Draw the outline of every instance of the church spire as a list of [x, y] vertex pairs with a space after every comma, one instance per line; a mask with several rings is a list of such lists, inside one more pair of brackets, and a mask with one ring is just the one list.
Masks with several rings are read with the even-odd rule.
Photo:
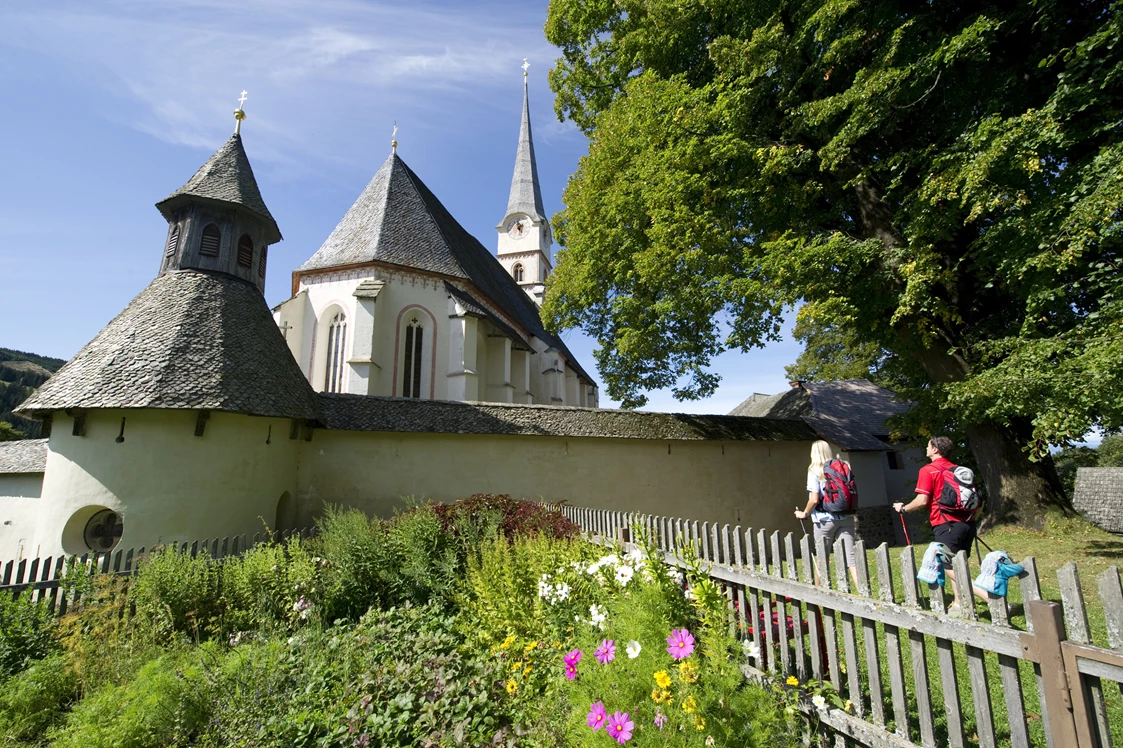
[[506, 215], [510, 216], [515, 213], [523, 213], [538, 221], [545, 221], [545, 215], [536, 166], [529, 114], [527, 70], [530, 64], [524, 58], [524, 97], [520, 132], [515, 165]]

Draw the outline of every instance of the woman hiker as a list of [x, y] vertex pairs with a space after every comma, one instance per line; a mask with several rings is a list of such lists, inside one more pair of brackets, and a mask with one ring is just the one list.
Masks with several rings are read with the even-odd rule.
[[[807, 474], [808, 500], [805, 509], [793, 512], [801, 520], [810, 515], [813, 522], [815, 548], [819, 547], [820, 538], [826, 538], [828, 548], [832, 547], [837, 538], [842, 538], [846, 561], [855, 591], [858, 585], [855, 565], [856, 517], [853, 511], [856, 507], [856, 494], [850, 512], [825, 511], [822, 505], [828, 483], [827, 466], [843, 468], [851, 488], [853, 484], [847, 463], [835, 459], [828, 442], [820, 440], [813, 443], [811, 450], [811, 459]], [[817, 563], [815, 569], [817, 582], [819, 575]]]

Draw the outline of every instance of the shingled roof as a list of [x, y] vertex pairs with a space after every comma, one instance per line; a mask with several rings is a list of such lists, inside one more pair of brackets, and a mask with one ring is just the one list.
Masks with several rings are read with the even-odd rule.
[[0, 442], [0, 474], [18, 474], [41, 473], [45, 472], [48, 449], [48, 438]]
[[756, 440], [811, 441], [817, 438], [815, 433], [803, 423], [788, 420], [710, 415], [676, 414], [555, 406], [421, 400], [417, 399], [319, 393], [320, 412], [326, 429], [388, 432], [493, 434], [646, 439], [684, 441], [715, 440]]
[[24, 416], [71, 408], [158, 408], [219, 410], [263, 416], [317, 419], [315, 395], [295, 362], [261, 294], [249, 283], [225, 274], [183, 269], [158, 276], [128, 306], [16, 411]]
[[265, 220], [273, 235], [267, 243], [275, 243], [282, 238], [278, 227], [262, 197], [239, 134], [235, 133], [212, 156], [187, 183], [156, 205], [167, 220], [171, 221], [173, 211], [191, 199], [236, 205], [247, 209]]
[[509, 216], [515, 213], [524, 213], [540, 221], [545, 221], [543, 204], [537, 172], [529, 113], [527, 82], [524, 76], [524, 98], [519, 138], [508, 206], [505, 215]]
[[905, 412], [911, 408], [911, 403], [898, 399], [894, 393], [865, 379], [824, 382], [801, 382], [787, 391], [772, 396], [755, 394], [736, 407], [729, 415], [798, 419], [806, 423], [824, 438], [847, 450], [866, 451], [887, 450], [892, 448], [887, 443], [890, 433], [886, 422], [892, 416]]
[[535, 305], [491, 253], [456, 220], [395, 152], [387, 159], [318, 251], [297, 269], [297, 273], [376, 261], [412, 268], [468, 282], [526, 331], [565, 354], [571, 368], [590, 384], [594, 381], [582, 368], [560, 339], [545, 330]]

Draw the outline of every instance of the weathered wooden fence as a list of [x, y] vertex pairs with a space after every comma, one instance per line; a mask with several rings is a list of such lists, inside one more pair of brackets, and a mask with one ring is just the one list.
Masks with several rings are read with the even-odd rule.
[[[1118, 683], [1123, 682], [1123, 588], [1115, 566], [1098, 578], [1110, 648], [1093, 646], [1077, 569], [1072, 563], [1058, 571], [1062, 604], [1042, 600], [1034, 558], [1024, 558], [1020, 589], [1027, 613], [1025, 632], [1010, 625], [1006, 598], [992, 596], [989, 601], [990, 622], [977, 621], [974, 605], [964, 605], [964, 620], [947, 616], [942, 587], [917, 583], [913, 547], [902, 549], [895, 567], [887, 544], [875, 549], [875, 576], [871, 576], [863, 543], [856, 550], [857, 590], [852, 590], [840, 542], [829, 552], [824, 542], [813, 554], [809, 535], [797, 541], [792, 535], [671, 518], [560, 505], [564, 514], [590, 536], [607, 542], [625, 540], [634, 527], [651, 537], [670, 564], [685, 565], [676, 552], [676, 538], [694, 545], [729, 598], [730, 625], [751, 638], [762, 654], [748, 667], [753, 672], [829, 683], [853, 705], [850, 712], [835, 708], [819, 713], [841, 747], [849, 741], [876, 747], [999, 745], [1033, 746], [1026, 700], [1039, 705], [1045, 744], [1053, 748], [1110, 748], [1113, 742], [1106, 693], [1109, 686], [1119, 709]], [[973, 598], [965, 552], [954, 558], [955, 583], [964, 602]], [[1009, 725], [996, 724], [996, 706]]]
[[53, 614], [61, 616], [80, 602], [80, 592], [67, 589], [66, 577], [76, 565], [88, 573], [130, 576], [135, 574], [144, 556], [164, 548], [176, 550], [194, 557], [201, 554], [217, 559], [239, 555], [262, 542], [286, 542], [294, 537], [309, 538], [315, 531], [307, 528], [298, 530], [287, 530], [271, 534], [265, 533], [174, 543], [149, 549], [141, 548], [97, 553], [93, 552], [83, 555], [10, 560], [0, 566], [0, 593], [32, 594], [34, 601], [44, 601]]

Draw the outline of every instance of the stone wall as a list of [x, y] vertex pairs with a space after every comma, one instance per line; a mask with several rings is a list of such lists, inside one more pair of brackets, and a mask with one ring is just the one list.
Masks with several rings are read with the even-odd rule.
[[1123, 468], [1100, 468], [1078, 467], [1073, 500], [1074, 507], [1086, 520], [1106, 531], [1114, 533], [1123, 533]]

